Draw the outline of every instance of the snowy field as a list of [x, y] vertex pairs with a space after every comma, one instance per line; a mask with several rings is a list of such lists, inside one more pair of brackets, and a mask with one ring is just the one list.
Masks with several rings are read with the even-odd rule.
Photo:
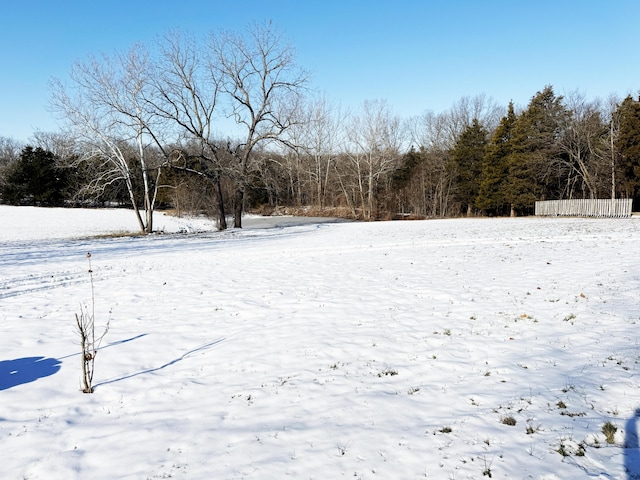
[[[0, 478], [5, 479], [387, 479], [640, 479], [640, 453], [637, 433], [640, 411], [640, 218], [607, 220], [530, 218], [296, 225], [292, 218], [271, 227], [215, 232], [212, 222], [157, 216], [156, 225], [165, 235], [113, 238], [95, 235], [137, 229], [132, 212], [41, 209], [2, 206], [0, 212]], [[95, 394], [80, 393], [80, 358], [74, 316], [91, 298], [86, 253], [91, 251], [96, 291], [96, 318], [99, 328], [111, 317], [111, 326], [96, 360]], [[602, 428], [608, 422], [617, 428], [607, 439]]]

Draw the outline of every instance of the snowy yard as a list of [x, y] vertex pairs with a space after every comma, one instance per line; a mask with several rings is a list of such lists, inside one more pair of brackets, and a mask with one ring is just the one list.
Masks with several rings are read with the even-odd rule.
[[[640, 420], [640, 254], [640, 218], [607, 220], [530, 218], [296, 225], [282, 220], [274, 227], [215, 232], [211, 222], [158, 216], [155, 225], [166, 234], [146, 237], [95, 237], [101, 234], [136, 229], [132, 212], [45, 209], [0, 206], [0, 479], [336, 479], [640, 479], [637, 425]], [[98, 328], [111, 317], [111, 326], [96, 360], [95, 394], [80, 393], [80, 358], [74, 316], [91, 299], [86, 252], [92, 252]], [[608, 422], [617, 428], [607, 440], [602, 428]]]

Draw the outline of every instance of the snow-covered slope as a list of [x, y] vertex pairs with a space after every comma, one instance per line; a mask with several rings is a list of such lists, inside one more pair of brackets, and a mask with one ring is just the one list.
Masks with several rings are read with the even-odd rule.
[[[296, 225], [289, 221], [278, 228], [246, 229], [194, 234], [123, 238], [81, 238], [97, 231], [135, 230], [135, 221], [106, 211], [0, 208], [0, 479], [171, 478], [206, 479], [352, 478], [521, 479], [640, 478], [636, 410], [640, 408], [638, 324], [640, 317], [639, 220], [539, 219], [492, 219]], [[98, 326], [111, 319], [111, 328], [96, 359], [95, 394], [80, 393], [80, 355], [73, 315], [90, 299], [87, 252], [91, 250]], [[618, 428], [610, 445], [601, 429], [608, 421]], [[179, 225], [172, 218], [165, 231], [182, 231]], [[18, 222], [32, 214], [38, 221]]]

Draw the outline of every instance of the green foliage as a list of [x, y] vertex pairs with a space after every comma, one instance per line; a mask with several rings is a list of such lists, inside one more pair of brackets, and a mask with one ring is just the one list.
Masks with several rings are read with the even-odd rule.
[[456, 174], [456, 178], [458, 189], [457, 198], [461, 204], [462, 208], [469, 214], [479, 193], [481, 178], [482, 165], [487, 146], [487, 135], [486, 131], [476, 118], [472, 123], [463, 131], [451, 152], [451, 158]]
[[507, 157], [508, 171], [508, 180], [507, 199], [515, 211], [525, 212], [531, 209], [536, 200], [559, 197], [559, 191], [556, 164], [563, 151], [561, 146], [562, 130], [569, 114], [562, 102], [562, 98], [555, 95], [551, 86], [547, 86], [533, 97], [526, 110], [519, 115], [514, 125], [512, 142], [512, 153]]
[[412, 147], [408, 153], [404, 155], [400, 163], [393, 173], [392, 176], [391, 183], [393, 190], [401, 190], [406, 188], [415, 174], [422, 160], [420, 154]]
[[507, 113], [501, 120], [495, 132], [487, 145], [486, 152], [482, 164], [479, 189], [475, 204], [477, 208], [492, 214], [503, 215], [509, 213], [509, 207], [507, 197], [507, 178], [509, 170], [507, 160], [513, 149], [511, 142], [515, 123], [517, 118], [511, 101]]
[[2, 189], [2, 202], [13, 204], [25, 204], [49, 206], [61, 205], [68, 196], [69, 174], [65, 169], [58, 167], [56, 155], [39, 147], [35, 148], [28, 146], [22, 150], [19, 159], [10, 165], [5, 180], [6, 182]]
[[636, 198], [640, 197], [640, 99], [634, 100], [630, 95], [619, 105], [617, 113], [620, 120], [619, 129], [619, 135], [617, 141], [617, 146], [622, 158], [620, 169], [621, 176], [620, 181], [621, 190], [625, 192], [626, 196]]

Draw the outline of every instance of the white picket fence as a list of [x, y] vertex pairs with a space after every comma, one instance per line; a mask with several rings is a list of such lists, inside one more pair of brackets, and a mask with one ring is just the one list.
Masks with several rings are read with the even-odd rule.
[[565, 200], [539, 201], [535, 202], [535, 215], [540, 216], [567, 216], [590, 217], [630, 217], [632, 213], [632, 199], [577, 199], [575, 200]]

